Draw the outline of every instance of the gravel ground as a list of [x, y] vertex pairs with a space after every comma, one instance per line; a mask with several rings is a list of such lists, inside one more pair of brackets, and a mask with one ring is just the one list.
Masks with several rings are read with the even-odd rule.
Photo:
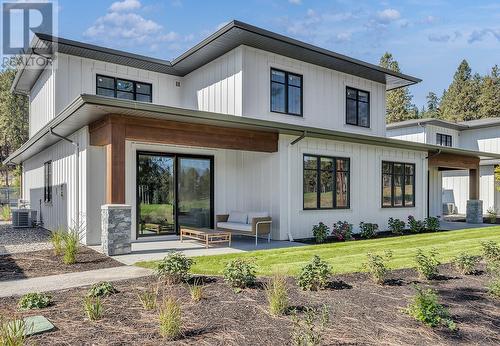
[[50, 232], [44, 229], [38, 228], [28, 228], [14, 229], [11, 224], [0, 224], [0, 255], [36, 251], [40, 250], [51, 249], [52, 247], [49, 240]]

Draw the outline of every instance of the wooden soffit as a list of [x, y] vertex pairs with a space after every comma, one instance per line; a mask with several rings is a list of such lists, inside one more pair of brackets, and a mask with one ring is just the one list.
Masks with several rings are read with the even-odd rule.
[[436, 167], [444, 169], [477, 169], [479, 166], [480, 159], [477, 157], [468, 156], [456, 154], [443, 153], [429, 152], [429, 156], [428, 163], [429, 167]]

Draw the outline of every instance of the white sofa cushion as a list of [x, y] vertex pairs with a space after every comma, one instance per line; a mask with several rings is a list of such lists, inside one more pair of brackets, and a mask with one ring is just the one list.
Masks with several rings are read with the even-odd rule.
[[253, 218], [258, 218], [269, 217], [269, 213], [267, 212], [249, 212], [248, 215], [248, 223], [251, 224]]
[[248, 217], [247, 213], [238, 211], [231, 211], [229, 214], [229, 216], [227, 222], [231, 222], [238, 223], [246, 224], [247, 222]]
[[252, 226], [248, 224], [244, 223], [230, 222], [218, 222], [217, 225], [218, 228], [222, 228], [230, 230], [242, 231], [247, 232], [251, 232], [252, 230]]

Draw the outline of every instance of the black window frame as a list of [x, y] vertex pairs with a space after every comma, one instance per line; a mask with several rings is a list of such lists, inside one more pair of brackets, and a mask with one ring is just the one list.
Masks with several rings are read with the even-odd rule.
[[[100, 74], [96, 74], [96, 95], [99, 95], [98, 90], [103, 89], [113, 91], [114, 98], [118, 98], [116, 93], [121, 92], [129, 93], [133, 95], [133, 101], [152, 103], [153, 99], [153, 85], [150, 83], [132, 80], [129, 79], [110, 76]], [[126, 82], [131, 82], [133, 85], [133, 91], [129, 92], [121, 90], [118, 90], [118, 80]], [[113, 79], [114, 88], [98, 86], [98, 77]], [[149, 94], [147, 93], [137, 92], [137, 84], [145, 85], [149, 86], [150, 90]], [[149, 101], [137, 100], [137, 95], [142, 95], [149, 96]], [[99, 96], [105, 96], [104, 94]], [[123, 97], [118, 99], [124, 99]]]
[[436, 133], [436, 144], [441, 146], [452, 147], [452, 135], [439, 133]]
[[[344, 157], [309, 154], [303, 153], [303, 177], [302, 181], [303, 187], [303, 192], [302, 196], [303, 202], [303, 210], [325, 210], [350, 209], [350, 205], [351, 199], [350, 200], [351, 172], [351, 161], [349, 157]], [[321, 207], [321, 192], [320, 188], [321, 184], [321, 171], [326, 171], [321, 169], [321, 158], [332, 159], [333, 163], [332, 175], [333, 179], [333, 190], [332, 207]], [[312, 157], [316, 158], [316, 184], [317, 188], [316, 195], [316, 208], [305, 208], [305, 200], [304, 196], [305, 192], [305, 188], [304, 179], [306, 170], [314, 170], [305, 167], [305, 157]], [[340, 172], [347, 172], [347, 205], [338, 207], [337, 204], [337, 187], [336, 178], [339, 171], [337, 168], [337, 160], [345, 160], [347, 163], [347, 170], [340, 170]]]
[[[346, 86], [345, 93], [345, 120], [347, 125], [358, 126], [358, 127], [369, 128], [371, 127], [371, 120], [370, 101], [371, 99], [369, 91], [364, 90], [348, 86]], [[347, 101], [348, 99], [356, 101], [356, 123], [348, 122], [347, 105]], [[368, 121], [366, 126], [360, 124], [359, 115], [359, 103], [361, 102], [367, 104], [368, 114]], [[363, 101], [359, 99], [359, 92], [367, 93], [367, 101]], [[355, 99], [348, 96], [348, 90], [352, 90], [356, 92], [356, 97]]]
[[[289, 115], [303, 117], [303, 92], [304, 88], [303, 79], [303, 75], [271, 67], [270, 72], [270, 111], [274, 113], [285, 114]], [[289, 86], [288, 79], [289, 75], [301, 78], [300, 79], [300, 113], [293, 113], [289, 112]], [[273, 83], [284, 85], [285, 89], [285, 110], [284, 112], [273, 110], [273, 100], [272, 89]], [[283, 83], [277, 81], [273, 81], [273, 71], [280, 72], [285, 74], [285, 82]], [[299, 88], [299, 87], [292, 85], [293, 88]]]
[[[415, 208], [415, 195], [416, 189], [415, 182], [416, 170], [415, 163], [402, 162], [392, 161], [382, 161], [381, 168], [381, 208]], [[399, 174], [394, 173], [394, 164], [398, 164], [403, 165], [402, 170], [402, 174], [399, 175], [402, 176], [402, 205], [394, 205], [395, 196], [394, 192], [395, 188], [395, 181], [394, 177]], [[391, 205], [384, 205], [384, 175], [391, 175]], [[406, 205], [406, 179], [407, 175], [412, 177], [412, 205]], [[385, 164], [391, 164], [391, 173], [384, 173], [383, 169]], [[413, 174], [406, 174], [406, 166], [412, 166], [413, 170]]]
[[53, 182], [53, 178], [52, 161], [50, 160], [45, 162], [44, 163], [44, 203], [51, 203], [53, 194], [52, 191]]

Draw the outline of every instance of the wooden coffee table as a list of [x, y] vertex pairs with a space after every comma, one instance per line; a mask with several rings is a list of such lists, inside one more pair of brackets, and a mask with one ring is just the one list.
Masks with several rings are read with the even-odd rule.
[[231, 233], [226, 231], [221, 231], [208, 228], [181, 227], [180, 234], [180, 241], [183, 242], [183, 239], [186, 238], [192, 239], [204, 242], [207, 249], [210, 244], [228, 242], [228, 246], [231, 246]]

